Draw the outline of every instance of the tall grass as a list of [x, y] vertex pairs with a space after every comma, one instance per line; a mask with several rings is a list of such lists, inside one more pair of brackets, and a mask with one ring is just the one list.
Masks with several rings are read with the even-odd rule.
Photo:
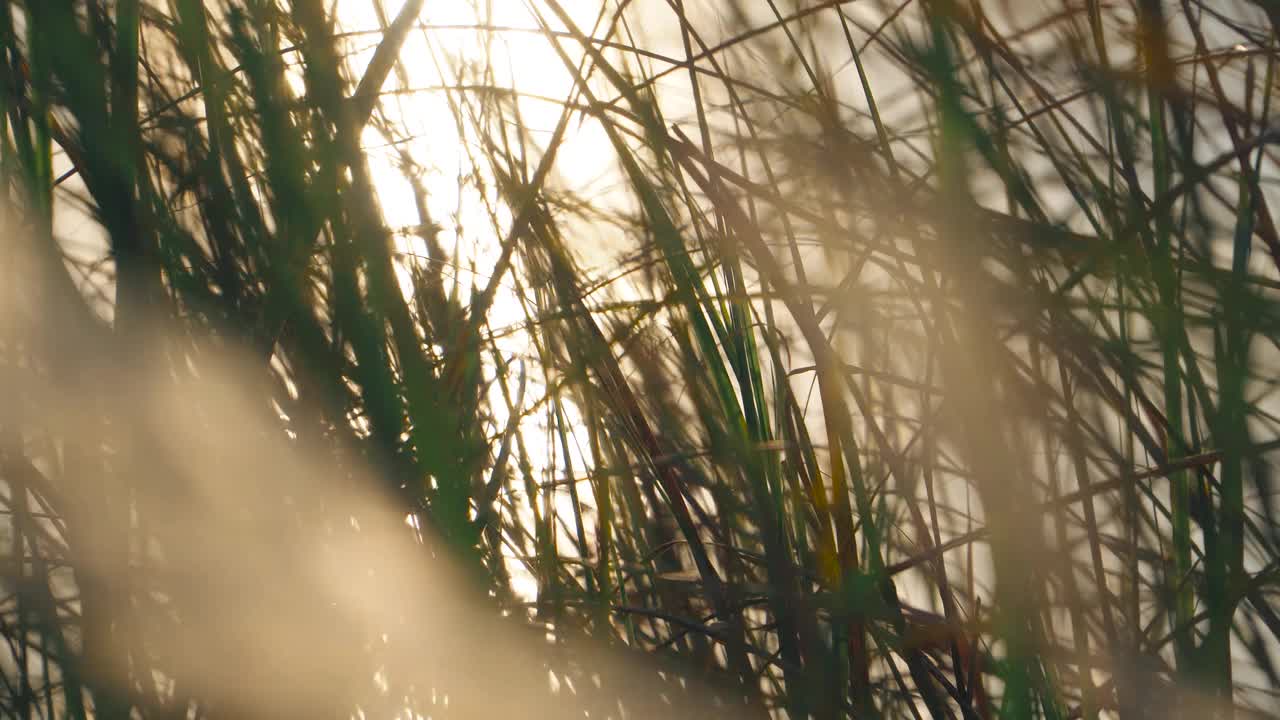
[[[1061, 718], [1266, 715], [1279, 706], [1276, 524], [1270, 457], [1277, 444], [1280, 241], [1274, 222], [1278, 11], [1268, 2], [816, 2], [657, 0], [569, 6], [557, 0], [471, 8], [469, 22], [432, 23], [430, 2], [328, 4], [317, 0], [0, 0], [0, 168], [4, 181], [6, 369], [47, 379], [83, 397], [84, 431], [41, 422], [18, 391], [0, 429], [5, 525], [0, 710], [12, 717], [203, 717], [224, 714], [181, 681], [181, 663], [153, 652], [137, 618], [183, 613], [184, 595], [142, 559], [182, 531], [146, 514], [136, 473], [152, 441], [104, 383], [122, 369], [167, 363], [175, 377], [197, 371], [208, 347], [248, 347], [282, 444], [367, 466], [425, 554], [455, 557], [473, 594], [504, 614], [662, 658], [666, 675], [707, 681], [731, 716]], [[381, 686], [370, 671], [333, 699], [333, 715], [451, 712], [428, 686]], [[558, 97], [524, 86], [532, 46], [546, 62], [533, 73], [566, 79]], [[344, 509], [316, 500], [299, 522], [344, 524]], [[597, 715], [621, 713], [608, 685], [581, 693]], [[430, 166], [448, 155], [457, 163], [453, 189]], [[608, 153], [604, 176], [586, 179], [578, 166]], [[422, 126], [414, 114], [432, 111], [451, 122]], [[264, 487], [267, 508], [294, 490]], [[343, 24], [353, 4], [373, 26]]]

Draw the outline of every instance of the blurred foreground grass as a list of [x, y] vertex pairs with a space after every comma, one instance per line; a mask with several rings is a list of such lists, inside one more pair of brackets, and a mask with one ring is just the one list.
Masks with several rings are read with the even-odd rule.
[[[1280, 238], [1274, 225], [1278, 9], [1272, 1], [806, 2], [454, 3], [437, 23], [427, 3], [300, 0], [0, 0], [0, 198], [1, 500], [0, 712], [11, 717], [482, 717], [519, 710], [513, 675], [550, 670], [547, 690], [601, 717], [651, 716], [646, 702], [710, 702], [731, 717], [1191, 717], [1267, 715], [1280, 706], [1277, 525], [1270, 458], [1278, 445]], [[239, 358], [223, 393], [187, 390], [212, 377], [228, 348]], [[521, 85], [531, 75], [563, 79], [557, 96]], [[597, 650], [620, 663], [608, 682], [593, 674]], [[441, 583], [475, 613], [442, 612]], [[454, 188], [433, 165], [443, 152], [456, 160]], [[460, 675], [469, 701], [447, 700]], [[485, 656], [521, 659], [485, 669]]]

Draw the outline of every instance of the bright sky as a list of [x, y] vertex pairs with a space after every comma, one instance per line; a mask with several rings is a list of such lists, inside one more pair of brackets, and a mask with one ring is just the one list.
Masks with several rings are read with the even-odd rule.
[[[574, 93], [574, 80], [524, 1], [494, 0], [483, 10], [462, 2], [428, 2], [421, 17], [421, 27], [410, 34], [401, 52], [403, 76], [393, 73], [382, 90], [387, 94], [408, 87], [408, 92], [385, 98], [384, 109], [408, 142], [392, 147], [383, 133], [371, 126], [363, 139], [386, 219], [392, 228], [412, 226], [420, 222], [413, 190], [400, 169], [400, 152], [406, 149], [426, 172], [419, 180], [429, 193], [428, 210], [441, 227], [440, 244], [448, 253], [457, 248], [456, 265], [444, 274], [458, 278], [461, 297], [486, 284], [511, 221], [511, 211], [496, 200], [490, 168], [472, 162], [467, 146], [478, 160], [486, 157], [470, 127], [459, 128], [457, 107], [478, 102], [480, 90], [457, 90], [458, 81], [471, 88], [484, 81], [500, 88], [516, 88], [525, 95], [517, 102], [522, 122], [531, 130], [530, 172], [549, 141], [563, 111], [562, 103]], [[599, 124], [579, 114], [572, 119], [558, 153], [551, 183], [581, 192], [610, 179], [615, 156]], [[550, 467], [565, 467], [559, 449], [546, 446], [546, 413], [532, 417], [526, 445], [541, 481], [562, 480], [547, 473]], [[525, 320], [509, 274], [501, 283], [490, 316], [494, 330]], [[380, 24], [370, 2], [349, 0], [338, 3], [340, 25], [348, 31], [376, 30]], [[352, 41], [351, 70], [359, 78], [381, 35], [356, 35]], [[566, 2], [576, 24], [587, 32], [597, 24], [598, 2]], [[536, 581], [514, 559], [508, 563], [516, 593], [530, 600], [536, 597]], [[518, 333], [498, 341], [503, 352], [512, 356], [528, 353], [528, 340]], [[538, 364], [530, 362], [526, 406], [546, 392], [545, 379], [531, 375]], [[497, 426], [505, 425], [505, 402], [496, 388], [491, 399]], [[578, 471], [591, 466], [584, 445], [573, 448], [572, 466]], [[572, 513], [569, 495], [562, 486], [554, 499], [560, 513]], [[426, 254], [418, 239], [400, 239], [401, 252]], [[577, 63], [583, 54], [575, 42], [561, 41], [565, 53]], [[581, 427], [580, 418], [567, 406], [565, 419], [570, 427]], [[490, 80], [477, 80], [474, 70], [488, 63]], [[388, 3], [387, 18], [393, 20], [402, 3]], [[576, 247], [607, 247], [604, 243], [575, 243]], [[476, 27], [483, 25], [506, 29], [488, 33]], [[608, 258], [603, 254], [585, 261], [603, 264]], [[581, 495], [589, 498], [589, 483], [582, 482]]]

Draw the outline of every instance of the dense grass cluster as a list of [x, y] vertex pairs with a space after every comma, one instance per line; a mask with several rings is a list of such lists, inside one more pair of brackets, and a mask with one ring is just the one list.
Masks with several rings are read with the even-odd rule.
[[[0, 362], [8, 378], [0, 421], [0, 713], [7, 717], [200, 718], [242, 714], [207, 697], [151, 633], [201, 620], [181, 583], [183, 530], [140, 499], [167, 483], [148, 448], [164, 430], [131, 421], [120, 378], [141, 367], [181, 383], [214, 349], [235, 346], [257, 365], [247, 376], [284, 449], [301, 448], [390, 502], [422, 557], [448, 556], [463, 568], [460, 582], [493, 613], [548, 629], [547, 666], [567, 660], [553, 646], [579, 635], [660, 658], [664, 678], [695, 679], [735, 717], [1199, 717], [1266, 714], [1280, 707], [1280, 541], [1270, 460], [1280, 445], [1280, 236], [1275, 225], [1279, 11], [1273, 1], [673, 0], [483, 3], [437, 23], [422, 0], [0, 0]], [[450, 716], [454, 708], [353, 641], [368, 669], [328, 699], [334, 717]], [[264, 476], [242, 501], [275, 524], [305, 526], [312, 538], [358, 522], [349, 508]], [[75, 424], [58, 424], [29, 389], [38, 380], [80, 397]], [[628, 704], [605, 683], [591, 700], [582, 675], [573, 686], [594, 715], [621, 717]], [[563, 86], [526, 87], [533, 55]]]

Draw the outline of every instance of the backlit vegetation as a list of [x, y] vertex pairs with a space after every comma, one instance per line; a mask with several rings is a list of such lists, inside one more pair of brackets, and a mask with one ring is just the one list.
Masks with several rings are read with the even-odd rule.
[[[649, 717], [641, 701], [714, 704], [731, 717], [1069, 718], [1264, 715], [1280, 706], [1277, 525], [1272, 465], [1280, 420], [1280, 238], [1275, 225], [1279, 11], [1271, 0], [1044, 0], [690, 0], [474, 2], [396, 0], [0, 0], [0, 507], [0, 713], [6, 717], [486, 717], [484, 694], [500, 697], [519, 666], [595, 717]], [[345, 628], [294, 562], [375, 535], [391, 539], [345, 555], [335, 576], [399, 625]], [[181, 393], [230, 347], [240, 360], [230, 396], [249, 398], [243, 428], [208, 393]], [[415, 568], [444, 561], [470, 615], [441, 611]], [[486, 670], [506, 634], [526, 635], [537, 651]], [[486, 691], [445, 699], [458, 674]], [[622, 665], [593, 677], [595, 651]], [[144, 399], [173, 392], [164, 416]], [[431, 644], [441, 625], [465, 640]]]

